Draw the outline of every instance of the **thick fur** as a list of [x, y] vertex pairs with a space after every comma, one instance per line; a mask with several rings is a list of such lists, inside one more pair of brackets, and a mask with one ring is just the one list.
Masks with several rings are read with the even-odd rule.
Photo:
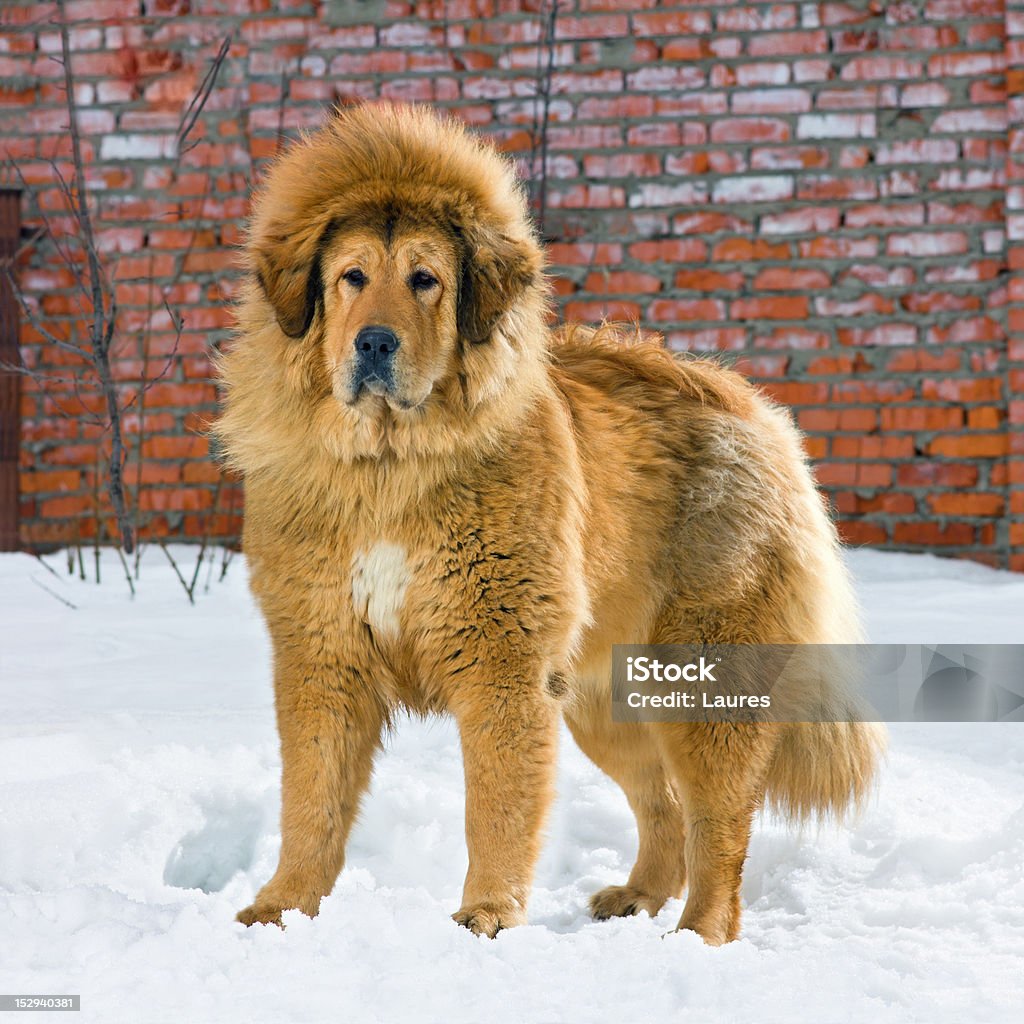
[[[542, 257], [513, 174], [500, 155], [457, 125], [421, 110], [366, 106], [342, 112], [279, 159], [256, 203], [246, 254], [251, 273], [239, 307], [237, 340], [221, 366], [226, 408], [216, 430], [231, 461], [247, 477], [245, 551], [274, 646], [276, 703], [283, 763], [282, 849], [278, 870], [239, 920], [277, 923], [288, 907], [313, 915], [334, 883], [382, 733], [396, 707], [452, 713], [459, 725], [465, 764], [469, 869], [457, 921], [484, 935], [522, 922], [553, 782], [559, 714], [585, 752], [623, 788], [637, 817], [641, 849], [629, 880], [593, 896], [596, 917], [650, 912], [689, 889], [680, 925], [717, 944], [738, 936], [740, 878], [753, 816], [766, 797], [790, 814], [841, 812], [869, 792], [882, 734], [870, 724], [614, 724], [609, 710], [611, 645], [638, 642], [839, 643], [859, 640], [857, 615], [831, 523], [811, 478], [792, 419], [738, 376], [713, 362], [673, 357], [659, 345], [610, 328], [550, 327]], [[360, 386], [352, 340], [366, 325], [387, 326], [401, 340], [388, 382]]]

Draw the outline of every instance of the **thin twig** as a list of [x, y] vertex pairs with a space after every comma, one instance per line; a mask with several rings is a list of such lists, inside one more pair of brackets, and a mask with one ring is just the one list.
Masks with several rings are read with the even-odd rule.
[[287, 64], [282, 66], [279, 92], [279, 97], [277, 133], [275, 148], [275, 155], [280, 153], [284, 140], [284, 124], [286, 97], [289, 84], [287, 77]]
[[[42, 222], [42, 228], [36, 230], [34, 238], [38, 238], [40, 232], [48, 235], [55, 249], [65, 266], [77, 281], [78, 275], [78, 267], [72, 260], [69, 253], [63, 249], [57, 236], [53, 230], [51, 220], [47, 211], [36, 200], [35, 205], [36, 209]], [[34, 192], [18, 165], [11, 164], [23, 190], [29, 196], [35, 198]], [[21, 254], [20, 250], [12, 259], [12, 264]], [[30, 244], [27, 240], [26, 245]]]
[[34, 553], [34, 556], [41, 566], [42, 566], [56, 578], [60, 581], [60, 577], [56, 570], [46, 562], [39, 553]]
[[547, 65], [543, 79], [540, 169], [540, 180], [538, 202], [538, 222], [541, 239], [545, 234], [545, 225], [547, 210], [547, 198], [549, 119], [551, 92], [556, 46], [556, 34], [559, 9], [559, 0], [551, 0], [547, 21], [544, 44], [547, 50]]
[[81, 543], [81, 519], [75, 519], [75, 548], [77, 556], [80, 578], [83, 582], [86, 579]]
[[4, 273], [10, 283], [21, 308], [32, 327], [38, 331], [48, 341], [56, 347], [91, 363], [92, 359], [91, 354], [86, 350], [55, 335], [42, 325], [41, 320], [32, 309], [9, 267], [5, 265]]
[[191, 582], [188, 590], [190, 597], [194, 594], [203, 558], [210, 540], [211, 529], [215, 520], [219, 507], [221, 491], [223, 484], [223, 475], [218, 476], [211, 513], [207, 520], [207, 526], [202, 538], [199, 552]]
[[30, 577], [31, 581], [40, 588], [68, 607], [73, 610], [78, 610], [77, 606], [57, 593], [34, 577]]
[[187, 595], [191, 604], [195, 605], [194, 597], [175, 560], [163, 540], [158, 540], [159, 545], [165, 554]]
[[218, 582], [223, 582], [226, 576], [231, 563], [236, 553], [235, 549], [225, 546], [224, 549], [224, 555], [221, 567], [221, 571]]
[[211, 552], [210, 556], [207, 561], [207, 571], [203, 589], [205, 593], [209, 594], [212, 578], [213, 568], [215, 560], [215, 553]]
[[203, 110], [214, 86], [231, 44], [231, 35], [225, 37], [212, 63], [183, 116], [177, 133], [177, 152], [181, 155], [193, 147], [196, 143], [188, 147], [183, 146]]
[[[133, 498], [133, 523], [136, 539], [139, 536], [144, 463], [143, 448], [146, 435], [145, 424], [145, 399], [146, 393], [145, 382], [148, 376], [148, 364], [152, 331], [154, 279], [154, 267], [155, 253], [151, 250], [149, 256], [149, 266], [147, 296], [147, 318], [145, 330], [139, 337], [141, 367], [137, 395], [137, 411], [138, 427], [136, 447], [136, 471], [135, 492]], [[137, 542], [134, 560], [134, 568], [135, 580], [139, 578], [142, 545]]]
[[102, 524], [102, 511], [100, 507], [99, 495], [101, 475], [100, 467], [101, 453], [101, 448], [97, 445], [96, 456], [96, 461], [94, 469], [94, 490], [93, 494], [95, 527], [94, 540], [94, 557], [95, 579], [98, 586], [101, 582], [100, 547]]
[[115, 546], [124, 571], [131, 593], [132, 598], [135, 599], [136, 593], [134, 583], [132, 579], [131, 572], [122, 550], [119, 546]]

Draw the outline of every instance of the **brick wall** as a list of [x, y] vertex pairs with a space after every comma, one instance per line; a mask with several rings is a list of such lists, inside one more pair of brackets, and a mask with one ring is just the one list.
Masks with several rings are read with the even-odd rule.
[[[91, 193], [100, 211], [102, 244], [115, 264], [124, 329], [120, 369], [126, 377], [162, 368], [174, 336], [160, 290], [186, 323], [166, 372], [129, 417], [133, 441], [141, 442], [141, 523], [150, 533], [198, 535], [237, 528], [237, 489], [220, 487], [198, 426], [215, 411], [208, 351], [226, 336], [233, 265], [249, 185], [284, 133], [317, 124], [331, 102], [383, 97], [432, 103], [460, 115], [530, 167], [539, 68], [551, 57], [546, 228], [562, 311], [572, 318], [635, 318], [663, 332], [674, 348], [722, 352], [794, 409], [846, 537], [853, 542], [908, 549], [928, 548], [1024, 569], [1024, 44], [1024, 2], [1013, 0], [854, 0], [847, 2], [561, 0], [552, 46], [545, 45], [545, 7], [541, 0], [452, 0], [445, 2], [251, 0], [92, 0], [68, 3]], [[3, 142], [45, 209], [61, 211], [50, 158], [65, 166], [68, 150], [51, 7], [27, 4], [4, 9], [0, 57]], [[96, 429], [75, 412], [90, 394], [44, 395], [29, 381], [24, 406], [23, 536], [26, 543], [53, 543], [90, 530]], [[53, 326], [75, 314], [69, 271], [42, 245], [26, 254], [21, 278]], [[182, 114], [224, 36], [232, 35], [230, 51], [188, 153], [176, 159], [174, 139]], [[26, 327], [26, 359], [44, 365], [49, 353]], [[26, 202], [26, 222], [38, 223], [38, 209]]]

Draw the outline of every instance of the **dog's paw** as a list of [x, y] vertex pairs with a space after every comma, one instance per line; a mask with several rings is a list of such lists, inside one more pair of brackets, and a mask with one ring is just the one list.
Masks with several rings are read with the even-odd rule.
[[288, 909], [275, 904], [265, 903], [258, 900], [240, 912], [236, 916], [236, 920], [247, 927], [257, 924], [273, 924], [283, 929], [282, 914], [284, 909]]
[[629, 886], [609, 886], [594, 894], [590, 900], [591, 915], [597, 920], [605, 920], [615, 917], [625, 917], [635, 915], [641, 911], [646, 911], [653, 919], [665, 903], [665, 898], [651, 895], [639, 889]]
[[483, 935], [492, 938], [501, 930], [526, 923], [526, 914], [522, 907], [510, 899], [507, 903], [485, 902], [463, 907], [452, 916], [454, 921], [478, 935]]

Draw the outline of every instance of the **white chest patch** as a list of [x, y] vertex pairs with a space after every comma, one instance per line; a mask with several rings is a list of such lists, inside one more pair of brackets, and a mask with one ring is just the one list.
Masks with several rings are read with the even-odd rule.
[[399, 618], [410, 576], [405, 550], [402, 546], [387, 542], [379, 542], [367, 551], [357, 551], [353, 557], [351, 567], [352, 600], [356, 615], [369, 625], [373, 631], [385, 637], [394, 638], [399, 632]]

